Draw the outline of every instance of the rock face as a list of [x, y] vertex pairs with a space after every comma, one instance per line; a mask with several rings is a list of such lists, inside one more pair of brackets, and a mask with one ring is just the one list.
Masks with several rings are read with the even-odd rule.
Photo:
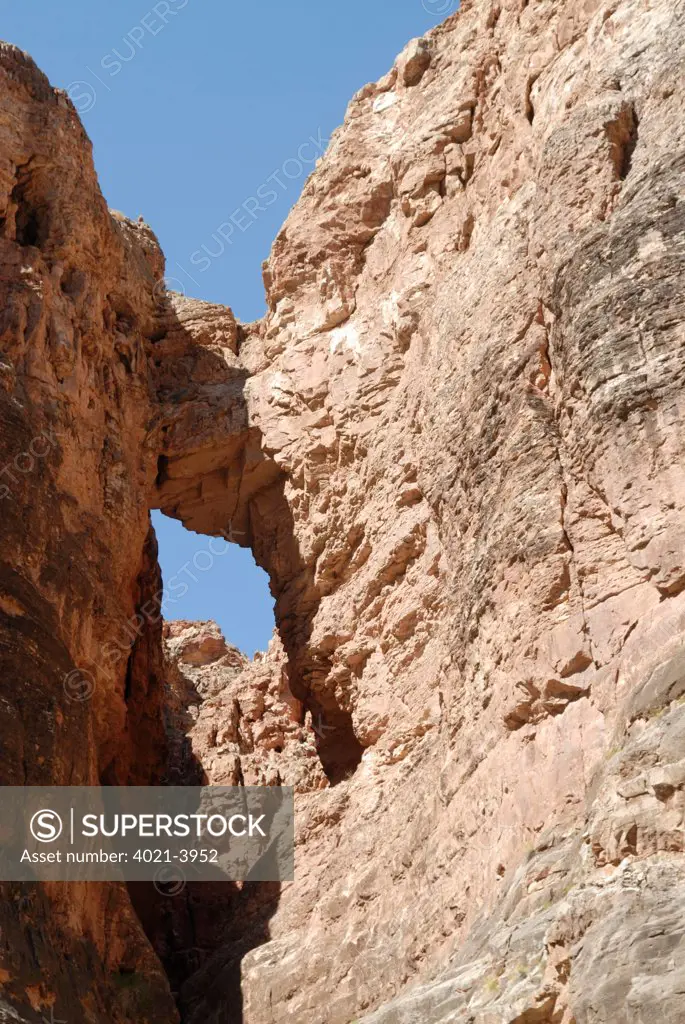
[[[150, 401], [145, 340], [156, 331], [155, 283], [164, 264], [150, 230], [110, 216], [95, 179], [89, 142], [69, 101], [53, 89], [27, 56], [3, 44], [0, 48], [0, 262], [0, 374], [2, 550], [0, 561], [0, 766], [3, 785], [121, 784], [150, 781], [158, 777], [166, 759], [161, 713], [162, 689], [161, 623], [151, 622], [141, 630], [135, 612], [160, 586], [154, 537], [150, 533], [147, 492], [155, 481], [157, 452], [145, 443], [156, 406]], [[173, 1021], [175, 1011], [165, 978], [133, 912], [125, 889], [109, 885], [3, 886], [0, 906], [2, 998], [18, 1009], [0, 1011], [3, 1020], [40, 1021], [45, 1015], [77, 1021]]]
[[[165, 704], [169, 727], [177, 729], [178, 746], [186, 752], [179, 759], [182, 765], [187, 765], [189, 756], [202, 773], [196, 784], [227, 786], [289, 785], [302, 792], [325, 788], [328, 784], [316, 751], [316, 728], [290, 689], [286, 656], [278, 635], [274, 636], [267, 651], [251, 661], [236, 648], [227, 644], [216, 623], [192, 623], [176, 621], [164, 625], [167, 693]], [[187, 784], [194, 773], [180, 767], [177, 784]]]
[[[170, 777], [297, 786], [297, 880], [280, 891], [231, 890], [217, 907], [196, 891], [165, 921], [134, 902], [171, 979], [184, 1022], [438, 1024], [618, 1024], [681, 1019], [685, 941], [684, 803], [685, 655], [684, 407], [685, 133], [682, 121], [685, 8], [672, 0], [465, 0], [458, 14], [404, 50], [387, 76], [359, 91], [264, 266], [269, 313], [259, 324], [239, 325], [228, 309], [164, 293], [162, 259], [149, 228], [108, 215], [95, 181], [87, 142], [72, 108], [15, 49], [1, 51], [2, 95], [2, 445], [7, 466], [0, 626], [3, 638], [3, 782], [151, 782]], [[135, 1007], [116, 988], [118, 965], [163, 992], [163, 975], [123, 892], [36, 891], [37, 910], [27, 914], [7, 899], [7, 998], [28, 1021], [55, 1004], [71, 1022], [174, 1020], [169, 993]], [[146, 512], [157, 507], [197, 531], [249, 546], [270, 577], [280, 637], [262, 658], [247, 665], [208, 624], [167, 625], [164, 664], [158, 572]], [[26, 921], [40, 922], [43, 947], [29, 946]], [[193, 956], [185, 949], [187, 915], [197, 924]], [[68, 973], [50, 947], [78, 958]]]

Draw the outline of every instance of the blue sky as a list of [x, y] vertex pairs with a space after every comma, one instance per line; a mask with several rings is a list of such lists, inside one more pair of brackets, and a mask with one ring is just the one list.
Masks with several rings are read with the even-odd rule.
[[[3, 38], [29, 52], [55, 85], [69, 90], [91, 138], [102, 189], [110, 206], [134, 218], [142, 214], [155, 230], [166, 254], [170, 288], [231, 306], [242, 321], [260, 317], [265, 309], [260, 266], [289, 210], [296, 201], [320, 147], [341, 122], [349, 99], [360, 87], [384, 74], [407, 41], [433, 27], [456, 8], [456, 0], [265, 0], [77, 0], [46, 8], [45, 0], [0, 0]], [[263, 574], [252, 565], [248, 554], [232, 548], [173, 609], [172, 618], [217, 618], [228, 638], [249, 652], [265, 646], [273, 626], [272, 606]], [[189, 556], [207, 546], [203, 540], [156, 515], [162, 570], [168, 579]], [[260, 211], [248, 200], [261, 195]]]

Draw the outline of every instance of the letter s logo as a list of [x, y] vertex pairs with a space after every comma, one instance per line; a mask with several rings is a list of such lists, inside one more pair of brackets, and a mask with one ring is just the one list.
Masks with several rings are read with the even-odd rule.
[[60, 835], [62, 831], [63, 825], [61, 818], [56, 812], [48, 809], [37, 811], [33, 816], [30, 823], [30, 830], [35, 839], [40, 842], [45, 843], [54, 842]]

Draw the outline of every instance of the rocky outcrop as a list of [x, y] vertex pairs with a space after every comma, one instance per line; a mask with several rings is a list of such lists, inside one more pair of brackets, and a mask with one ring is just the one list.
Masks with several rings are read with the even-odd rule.
[[164, 625], [167, 693], [165, 708], [169, 731], [175, 732], [176, 741], [169, 746], [183, 751], [178, 758], [181, 765], [188, 765], [188, 759], [202, 773], [199, 779], [192, 769], [177, 769], [177, 784], [187, 784], [192, 777], [197, 784], [225, 786], [291, 786], [303, 792], [326, 787], [328, 783], [316, 751], [316, 725], [290, 690], [287, 661], [278, 635], [274, 636], [266, 652], [257, 654], [252, 662], [236, 648], [226, 643], [217, 624], [176, 621]]
[[[145, 344], [156, 328], [155, 285], [164, 263], [149, 228], [110, 216], [96, 182], [88, 140], [68, 99], [53, 89], [27, 56], [4, 44], [0, 49], [0, 310], [0, 448], [2, 544], [0, 563], [0, 764], [3, 785], [121, 784], [154, 781], [163, 769], [161, 623], [150, 622], [143, 631], [135, 612], [160, 586], [154, 537], [150, 532], [147, 492], [154, 484], [157, 454], [146, 442], [155, 405], [150, 401]], [[91, 1021], [174, 1021], [175, 1009], [164, 974], [121, 886], [2, 886], [0, 946], [2, 1001], [11, 1002], [19, 1016], [3, 1011], [3, 1019]]]
[[[264, 271], [269, 311], [262, 322], [240, 326], [227, 309], [165, 293], [161, 258], [149, 228], [107, 215], [75, 112], [20, 53], [3, 49], [3, 221], [2, 444], [15, 483], [5, 498], [1, 625], [7, 667], [3, 695], [3, 780], [147, 782], [173, 777], [297, 786], [297, 880], [280, 891], [230, 890], [211, 915], [196, 892], [163, 923], [136, 897], [136, 908], [166, 966], [185, 1022], [297, 1020], [301, 1024], [459, 1020], [591, 1024], [678, 1019], [683, 935], [682, 648], [685, 581], [682, 398], [685, 143], [681, 117], [685, 11], [671, 0], [464, 1], [458, 14], [407, 47], [387, 76], [359, 92], [281, 232]], [[53, 953], [39, 984], [26, 938], [18, 937], [6, 992], [30, 1021], [36, 984], [40, 1008], [68, 999], [69, 1021], [173, 1020], [168, 992], [145, 1012], [112, 993], [116, 964], [158, 984], [161, 971], [123, 894], [105, 889], [38, 893], [49, 944], [78, 958], [75, 987]], [[147, 509], [160, 508], [195, 530], [249, 546], [270, 576], [280, 640], [248, 665], [207, 625], [167, 626], [167, 665], [163, 663], [159, 585]], [[88, 976], [94, 995], [85, 1009], [79, 985]], [[193, 951], [186, 949], [188, 915], [196, 925]], [[84, 929], [90, 937], [87, 954], [73, 936]]]
[[[647, 1009], [660, 1021], [680, 1020], [685, 970], [685, 887], [683, 818], [685, 774], [683, 755], [685, 680], [682, 674], [682, 654], [673, 634], [666, 650], [637, 657], [642, 683], [637, 685], [632, 709], [617, 728], [615, 745], [608, 749], [592, 788], [584, 817], [576, 824], [542, 831], [528, 849], [522, 863], [502, 877], [503, 895], [495, 911], [477, 924], [466, 944], [432, 983], [417, 987], [363, 1020], [369, 1024], [408, 1024], [413, 1021], [541, 1021], [562, 1024], [578, 1021], [634, 1022], [643, 1019]], [[682, 613], [668, 624], [682, 634]]]
[[[675, 112], [683, 43], [683, 15], [673, 4], [470, 4], [424, 41], [411, 44], [385, 79], [362, 90], [276, 242], [265, 275], [270, 312], [263, 324], [247, 330], [239, 352], [251, 374], [245, 385], [248, 419], [261, 432], [260, 450], [286, 474], [272, 489], [285, 497], [299, 556], [293, 560], [278, 537], [261, 547], [261, 523], [274, 519], [275, 497], [251, 499], [253, 549], [276, 583], [277, 615], [291, 668], [293, 692], [328, 728], [318, 747], [333, 788], [300, 799], [299, 883], [284, 892], [270, 926], [271, 941], [243, 959], [244, 1020], [268, 1020], [273, 1004], [295, 1020], [321, 1021], [321, 992], [327, 992], [325, 1020], [343, 1024], [451, 960], [476, 924], [497, 906], [527, 848], [579, 833], [607, 751], [627, 739], [625, 703], [661, 657], [663, 624], [682, 604], [683, 560], [680, 416], [682, 312], [682, 134]], [[570, 1014], [592, 1020], [577, 994], [586, 978], [571, 956]], [[591, 1012], [614, 1021], [617, 982]], [[510, 1015], [551, 1016], [544, 999]], [[640, 1013], [648, 1013], [657, 985], [644, 987]], [[215, 983], [196, 1019], [220, 1001]], [[350, 725], [361, 750], [348, 760]], [[677, 892], [679, 867], [666, 875]]]
[[[275, 635], [267, 651], [250, 661], [234, 647], [226, 643], [216, 622], [166, 622], [164, 628], [165, 675], [165, 725], [169, 741], [168, 781], [173, 785], [266, 786], [291, 785], [299, 795], [329, 785], [316, 752], [316, 727], [289, 689], [287, 662], [279, 639]], [[222, 1012], [229, 1019], [241, 1019], [240, 963], [245, 954], [269, 939], [269, 921], [278, 907], [281, 886], [261, 883], [213, 884], [190, 882], [172, 899], [146, 885], [131, 886], [134, 905], [152, 943], [163, 962], [184, 1017], [204, 1004], [208, 984], [218, 983]]]

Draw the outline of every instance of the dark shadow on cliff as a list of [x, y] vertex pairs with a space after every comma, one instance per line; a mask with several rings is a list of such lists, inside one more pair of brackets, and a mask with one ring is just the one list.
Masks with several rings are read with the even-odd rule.
[[[235, 324], [235, 336], [227, 339], [228, 325], [217, 323], [222, 311], [231, 326], [230, 312], [178, 296], [164, 296], [160, 304], [160, 328], [148, 345], [161, 413], [156, 432], [159, 471], [151, 505], [198, 533], [228, 539], [251, 550], [258, 565], [267, 572], [275, 602], [276, 623], [287, 655], [290, 689], [311, 716], [321, 763], [332, 785], [354, 772], [363, 751], [355, 736], [349, 712], [339, 706], [328, 682], [331, 669], [329, 653], [312, 643], [313, 622], [323, 595], [315, 579], [315, 560], [305, 560], [299, 548], [292, 512], [286, 496], [287, 475], [266, 448], [260, 429], [249, 422], [246, 386], [251, 376], [239, 360], [247, 332]], [[204, 315], [208, 326], [196, 327]]]
[[[286, 475], [264, 450], [259, 430], [248, 423], [245, 389], [249, 376], [238, 360], [242, 329], [238, 327], [233, 359], [181, 321], [188, 307], [181, 298], [164, 296], [160, 304], [160, 326], [147, 345], [161, 413], [154, 430], [158, 453], [158, 475], [150, 505], [199, 533], [231, 540], [251, 549], [256, 561], [269, 575], [278, 629], [287, 655], [290, 690], [311, 716], [322, 765], [332, 785], [351, 774], [360, 761], [362, 749], [353, 733], [351, 717], [318, 685], [329, 675], [330, 663], [323, 653], [311, 651], [312, 626], [321, 598], [311, 565], [307, 565], [299, 550], [291, 510], [285, 495]], [[270, 921], [280, 901], [280, 883], [249, 882], [242, 884], [228, 883], [188, 883], [179, 894], [168, 895], [143, 882], [129, 885], [131, 899], [145, 931], [166, 970], [184, 1024], [242, 1024], [244, 1015], [241, 985], [242, 962], [247, 954], [270, 940]], [[165, 776], [171, 784], [196, 785], [206, 782], [204, 770], [188, 747], [167, 732], [169, 765]], [[188, 731], [192, 720], [181, 715], [174, 724], [178, 731]]]
[[[165, 969], [184, 1024], [208, 1024], [211, 1020], [226, 1024], [243, 1024], [243, 1000], [241, 986], [241, 968], [243, 957], [270, 940], [269, 921], [279, 906], [281, 883], [227, 883], [192, 882], [176, 895], [164, 895], [145, 882], [129, 886], [143, 926]], [[156, 898], [150, 899], [150, 889]]]

